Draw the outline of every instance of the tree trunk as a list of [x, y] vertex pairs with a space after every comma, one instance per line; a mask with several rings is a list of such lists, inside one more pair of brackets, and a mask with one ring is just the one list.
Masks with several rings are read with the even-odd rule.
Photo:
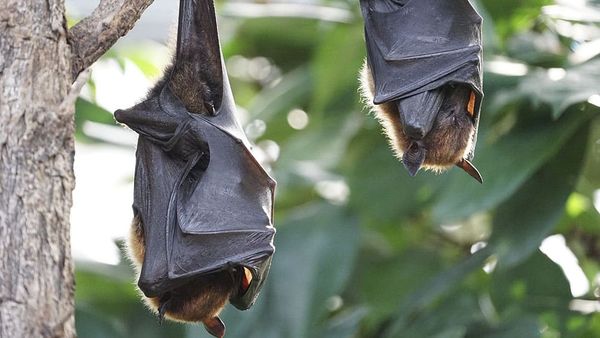
[[0, 337], [75, 337], [74, 320], [74, 284], [69, 232], [69, 219], [74, 183], [73, 164], [74, 146], [73, 105], [65, 101], [71, 82], [70, 48], [67, 44], [63, 0], [1, 0], [0, 5]]

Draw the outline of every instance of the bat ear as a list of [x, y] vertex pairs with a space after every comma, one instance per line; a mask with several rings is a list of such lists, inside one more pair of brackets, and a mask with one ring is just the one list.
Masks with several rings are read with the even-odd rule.
[[466, 159], [462, 159], [455, 165], [462, 169], [471, 176], [476, 179], [479, 183], [483, 183], [483, 180], [479, 172], [476, 168], [471, 162]]
[[411, 176], [415, 176], [418, 171], [419, 171], [421, 167], [424, 162], [426, 154], [426, 148], [422, 147], [415, 141], [404, 153], [402, 158], [402, 162], [405, 167], [408, 171]]
[[209, 333], [215, 337], [219, 338], [223, 338], [225, 334], [225, 329], [226, 331], [225, 325], [221, 319], [217, 316], [214, 317], [209, 319], [208, 319], [203, 322], [204, 326], [208, 333]]

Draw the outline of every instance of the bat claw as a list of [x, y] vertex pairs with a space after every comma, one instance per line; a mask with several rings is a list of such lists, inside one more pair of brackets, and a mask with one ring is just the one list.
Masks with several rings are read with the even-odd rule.
[[204, 326], [208, 333], [209, 333], [215, 337], [219, 338], [223, 338], [225, 335], [225, 329], [226, 331], [225, 325], [221, 319], [217, 316], [214, 317], [203, 321]]
[[483, 180], [481, 175], [477, 169], [471, 162], [466, 159], [463, 159], [457, 163], [456, 166], [457, 166], [463, 170], [472, 177], [480, 183], [482, 184]]
[[162, 324], [163, 320], [164, 320], [165, 314], [167, 310], [167, 307], [170, 301], [171, 296], [168, 294], [160, 298], [160, 305], [158, 308], [158, 312], [159, 324]]
[[206, 101], [205, 100], [205, 104], [204, 104], [207, 111], [208, 115], [214, 116], [216, 114], [215, 109], [215, 108], [212, 102]]
[[164, 304], [160, 306], [158, 314], [158, 321], [161, 326], [164, 320], [164, 316], [165, 312], [164, 308]]

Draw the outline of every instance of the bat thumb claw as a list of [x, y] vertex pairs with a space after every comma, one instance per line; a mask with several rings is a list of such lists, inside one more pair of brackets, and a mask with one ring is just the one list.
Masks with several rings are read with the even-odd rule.
[[211, 318], [204, 321], [203, 322], [204, 326], [208, 333], [209, 333], [215, 337], [219, 338], [223, 338], [225, 335], [225, 329], [226, 331], [225, 325], [221, 319], [217, 316]]
[[167, 305], [163, 304], [159, 307], [158, 312], [159, 325], [160, 324], [162, 324], [166, 311], [166, 306]]
[[474, 165], [469, 161], [466, 159], [461, 159], [463, 160], [459, 161], [456, 165], [467, 173], [472, 177], [482, 184], [483, 180], [481, 175]]
[[168, 295], [161, 297], [160, 301], [160, 305], [158, 308], [158, 314], [159, 322], [161, 325], [164, 319], [170, 299], [170, 295], [166, 294]]

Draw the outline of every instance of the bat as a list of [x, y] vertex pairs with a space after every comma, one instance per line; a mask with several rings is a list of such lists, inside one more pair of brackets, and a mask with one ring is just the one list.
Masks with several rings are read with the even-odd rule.
[[252, 307], [268, 275], [274, 248], [273, 241], [275, 230], [272, 223], [275, 182], [261, 166], [250, 151], [251, 146], [235, 117], [236, 108], [220, 50], [213, 0], [180, 0], [177, 45], [172, 64], [142, 102], [128, 109], [115, 111], [115, 119], [139, 134], [137, 147], [133, 205], [134, 217], [131, 227], [128, 252], [136, 268], [139, 287], [149, 308], [163, 318], [179, 321], [202, 322], [209, 333], [216, 337], [224, 337], [225, 327], [218, 315], [227, 302], [242, 310]]
[[376, 117], [382, 125], [392, 148], [412, 177], [422, 168], [440, 172], [457, 165], [482, 184], [482, 177], [471, 161], [474, 155], [482, 99], [481, 42], [481, 18], [467, 0], [360, 0], [361, 12], [364, 18], [367, 59], [361, 71], [361, 93], [364, 101], [375, 113]]

